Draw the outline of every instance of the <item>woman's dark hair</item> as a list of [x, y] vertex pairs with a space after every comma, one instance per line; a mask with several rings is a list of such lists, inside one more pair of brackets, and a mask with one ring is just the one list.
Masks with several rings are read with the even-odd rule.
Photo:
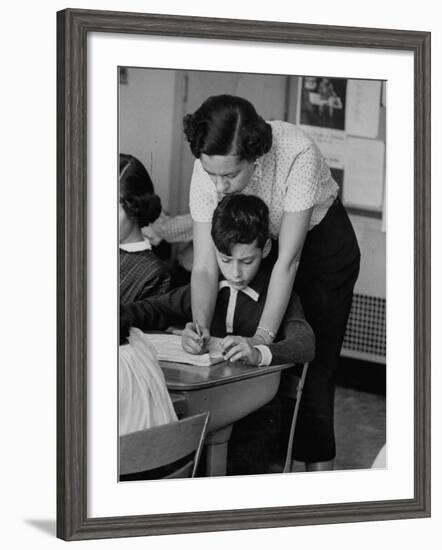
[[222, 199], [216, 208], [213, 215], [211, 233], [213, 241], [218, 251], [229, 256], [231, 255], [232, 247], [238, 244], [250, 244], [256, 241], [256, 246], [262, 249], [267, 241], [269, 234], [269, 211], [267, 205], [259, 198], [253, 195], [233, 194], [229, 194]]
[[128, 217], [136, 223], [140, 227], [145, 227], [157, 219], [161, 212], [161, 201], [159, 196], [155, 194], [152, 181], [146, 169], [138, 159], [131, 155], [120, 153], [119, 158], [119, 180], [120, 202]]
[[192, 114], [186, 115], [183, 120], [184, 132], [193, 154], [198, 159], [202, 153], [209, 155], [217, 155], [238, 154], [240, 158], [252, 162], [270, 150], [272, 143], [272, 128], [263, 118], [259, 116], [251, 103], [244, 98], [228, 95], [211, 96]]

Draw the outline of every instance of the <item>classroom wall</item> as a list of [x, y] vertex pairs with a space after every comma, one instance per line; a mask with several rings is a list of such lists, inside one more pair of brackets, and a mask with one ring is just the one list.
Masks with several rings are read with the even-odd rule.
[[[379, 218], [357, 214], [355, 210], [347, 206], [354, 229], [356, 233], [361, 252], [361, 262], [360, 273], [355, 288], [355, 293], [367, 296], [372, 296], [380, 298], [386, 298], [386, 235], [381, 216]], [[288, 115], [288, 121], [295, 123], [299, 122], [297, 115], [301, 98], [299, 91], [300, 77], [291, 77], [289, 90], [290, 96]], [[378, 131], [374, 139], [379, 140], [385, 145], [386, 141], [386, 108], [383, 104], [379, 106]], [[344, 185], [352, 185], [344, 171]]]
[[[386, 298], [386, 227], [383, 219], [373, 218], [351, 214], [350, 215], [356, 233], [361, 251], [361, 264], [360, 273], [355, 288], [355, 293], [383, 298]], [[379, 140], [386, 144], [386, 110], [388, 107], [381, 105], [379, 115], [379, 120], [378, 133], [375, 139]], [[389, 184], [385, 182], [385, 174], [384, 177], [384, 185]], [[383, 210], [383, 217], [387, 213]]]
[[156, 191], [161, 198], [164, 209], [168, 211], [172, 161], [172, 134], [174, 118], [173, 110], [175, 89], [175, 72], [164, 70], [146, 71], [140, 68], [127, 68], [127, 83], [119, 85], [119, 106], [120, 110], [119, 145], [120, 152], [128, 153], [137, 157], [145, 166], [151, 176]]
[[356, 234], [361, 252], [361, 263], [359, 276], [355, 286], [355, 293], [382, 298], [386, 298], [386, 233], [381, 228], [380, 220], [374, 220], [351, 215], [350, 217]]
[[182, 130], [182, 118], [187, 113], [195, 111], [206, 98], [214, 94], [225, 93], [239, 95], [250, 100], [264, 117], [270, 119], [284, 119], [286, 78], [274, 75], [267, 76], [199, 71], [156, 70], [147, 68], [127, 68], [127, 82], [119, 84], [120, 151], [130, 153], [138, 157], [145, 165], [151, 175], [157, 192], [162, 199], [164, 208], [173, 214], [189, 213], [188, 194], [194, 159]]
[[[284, 0], [251, 4], [234, 0], [212, 3], [201, 0], [96, 0], [91, 3], [81, 0], [55, 0], [41, 4], [25, 0], [19, 3], [7, 3], [3, 6], [1, 103], [2, 107], [2, 144], [6, 159], [2, 166], [3, 202], [1, 221], [5, 267], [2, 271], [2, 397], [0, 401], [2, 444], [1, 462], [2, 480], [2, 545], [9, 550], [93, 549], [206, 550], [224, 550], [228, 548], [273, 549], [292, 548], [360, 550], [397, 548], [439, 550], [442, 537], [442, 427], [442, 402], [438, 399], [442, 381], [442, 314], [442, 211], [442, 169], [439, 152], [442, 148], [442, 95], [442, 23], [437, 2], [422, 0], [418, 3], [404, 0], [399, 10], [396, 3], [373, 0], [367, 5], [344, 0], [291, 3]], [[432, 383], [434, 387], [432, 437], [433, 473], [432, 518], [242, 531], [66, 543], [55, 539], [55, 359], [56, 291], [55, 268], [56, 250], [56, 69], [55, 11], [67, 6], [111, 10], [239, 18], [432, 31], [433, 127], [433, 244], [433, 364]], [[28, 168], [25, 179], [16, 170], [24, 164]], [[31, 226], [33, 246], [29, 246]]]

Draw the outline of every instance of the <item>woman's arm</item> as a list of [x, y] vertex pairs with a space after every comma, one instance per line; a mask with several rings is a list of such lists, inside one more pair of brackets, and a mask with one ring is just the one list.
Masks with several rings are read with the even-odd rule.
[[[284, 212], [279, 237], [279, 249], [278, 258], [272, 270], [266, 301], [259, 325], [276, 335], [278, 331], [290, 298], [304, 242], [310, 222], [312, 208], [298, 212]], [[258, 343], [270, 343], [271, 338], [265, 330], [257, 329], [254, 339]]]
[[193, 222], [193, 229], [194, 260], [191, 277], [191, 294], [192, 312], [193, 320], [198, 322], [201, 328], [209, 330], [211, 324], [216, 302], [219, 276], [213, 242], [211, 236], [211, 222]]

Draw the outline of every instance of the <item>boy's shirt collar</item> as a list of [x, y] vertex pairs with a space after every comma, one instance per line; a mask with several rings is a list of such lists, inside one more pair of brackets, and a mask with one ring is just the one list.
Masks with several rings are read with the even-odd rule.
[[233, 291], [237, 292], [241, 292], [245, 294], [250, 297], [250, 298], [256, 302], [259, 300], [259, 293], [255, 290], [249, 286], [244, 287], [240, 289], [235, 289], [226, 279], [219, 281], [219, 290], [224, 289], [222, 288], [228, 287]]
[[[259, 269], [254, 279], [250, 282], [248, 286], [237, 292], [243, 292], [256, 302], [265, 291], [266, 293], [272, 269], [273, 266], [269, 265], [265, 258], [261, 264]], [[220, 290], [228, 286], [230, 286], [227, 280], [223, 279], [219, 282], [219, 290]]]
[[122, 244], [119, 244], [119, 248], [124, 251], [129, 252], [138, 252], [146, 250], [151, 250], [152, 248], [151, 244], [149, 239], [145, 237], [144, 240], [140, 241]]
[[259, 301], [262, 296], [265, 298], [271, 271], [266, 267], [267, 262], [262, 262], [256, 275], [248, 286], [238, 290], [232, 287], [227, 280], [221, 280], [219, 284], [219, 290], [228, 287], [230, 291], [227, 306], [225, 320], [225, 330], [227, 334], [232, 334], [234, 331], [234, 321], [238, 297], [241, 293], [246, 295], [256, 303]]

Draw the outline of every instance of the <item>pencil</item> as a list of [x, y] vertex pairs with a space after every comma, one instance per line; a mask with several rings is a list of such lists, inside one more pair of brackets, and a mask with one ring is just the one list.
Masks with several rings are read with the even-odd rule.
[[203, 336], [202, 333], [201, 328], [197, 320], [196, 319], [195, 323], [197, 334], [199, 338], [200, 342], [200, 345], [202, 345], [202, 340]]

